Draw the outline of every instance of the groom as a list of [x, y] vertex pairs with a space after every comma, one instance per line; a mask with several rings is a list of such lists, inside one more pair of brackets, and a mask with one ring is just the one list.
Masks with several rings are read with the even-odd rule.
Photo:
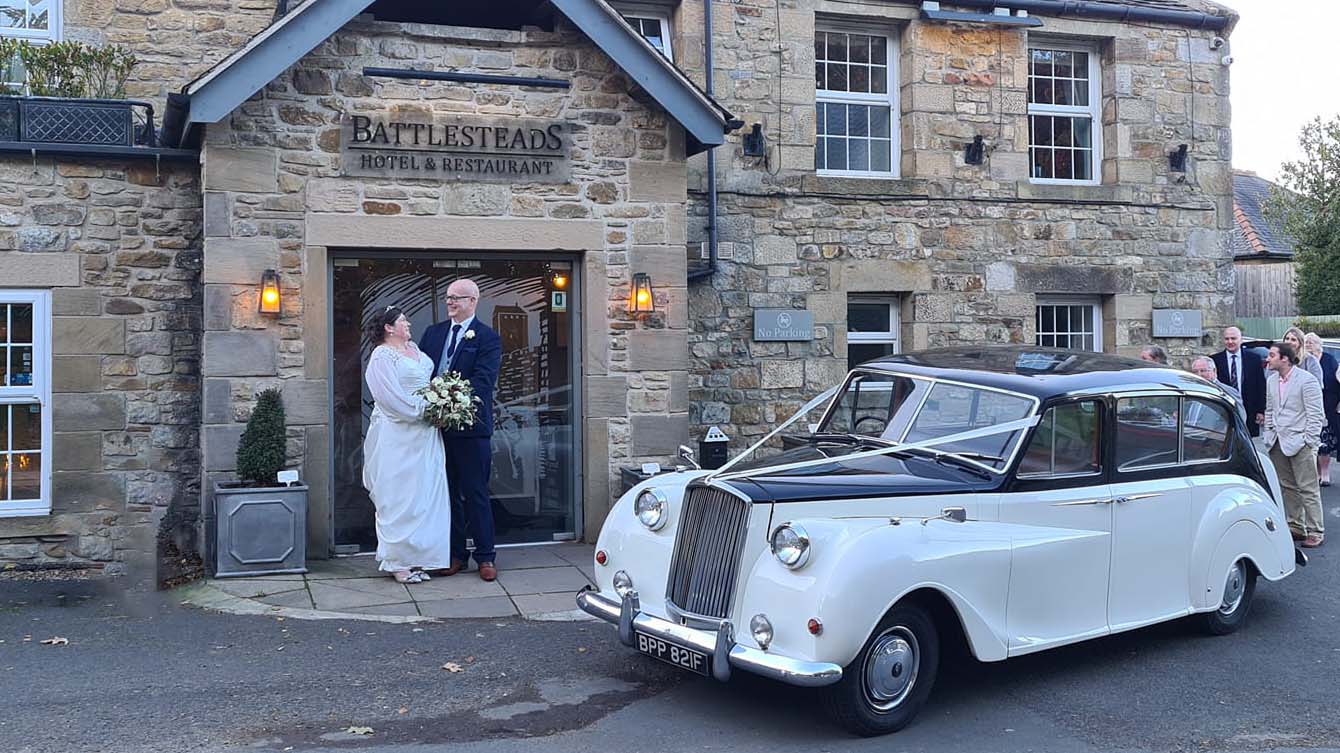
[[489, 491], [494, 393], [501, 362], [501, 341], [496, 332], [475, 318], [480, 292], [472, 280], [461, 279], [449, 284], [445, 303], [450, 320], [433, 325], [424, 332], [421, 348], [434, 362], [434, 376], [454, 371], [470, 382], [474, 394], [479, 400], [476, 422], [472, 427], [458, 431], [443, 431], [447, 473], [452, 500], [451, 553], [452, 562], [445, 575], [454, 575], [467, 567], [469, 556], [466, 546], [467, 525], [474, 542], [474, 556], [482, 581], [493, 581], [497, 576], [494, 545], [495, 533]]

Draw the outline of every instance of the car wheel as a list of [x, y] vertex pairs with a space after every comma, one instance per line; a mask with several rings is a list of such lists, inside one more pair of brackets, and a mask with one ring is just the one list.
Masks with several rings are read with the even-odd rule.
[[1245, 559], [1239, 559], [1229, 570], [1221, 596], [1221, 603], [1215, 611], [1202, 615], [1205, 629], [1213, 635], [1226, 635], [1239, 629], [1245, 621], [1253, 599], [1256, 581], [1255, 572]]
[[825, 689], [824, 698], [827, 711], [838, 724], [857, 735], [872, 736], [896, 732], [908, 724], [916, 715], [927, 699], [937, 675], [940, 650], [938, 634], [933, 620], [927, 611], [915, 604], [896, 605], [878, 625], [856, 658], [846, 667], [841, 682]]

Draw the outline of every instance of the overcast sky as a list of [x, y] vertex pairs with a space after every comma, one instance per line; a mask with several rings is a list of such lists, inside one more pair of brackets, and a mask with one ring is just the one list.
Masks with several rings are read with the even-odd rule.
[[1316, 116], [1331, 118], [1340, 115], [1340, 86], [1333, 77], [1337, 53], [1340, 49], [1340, 0], [1217, 0], [1237, 11], [1242, 16], [1232, 35], [1231, 102], [1233, 113], [1233, 167], [1250, 170], [1272, 180], [1277, 179], [1282, 162], [1298, 159], [1297, 135], [1301, 127]]

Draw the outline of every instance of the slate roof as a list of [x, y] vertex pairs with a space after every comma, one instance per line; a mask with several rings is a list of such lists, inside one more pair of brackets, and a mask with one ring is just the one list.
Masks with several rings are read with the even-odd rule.
[[1269, 257], [1284, 258], [1293, 256], [1293, 242], [1281, 229], [1266, 218], [1264, 208], [1273, 188], [1279, 187], [1275, 184], [1252, 173], [1244, 171], [1234, 171], [1233, 179], [1235, 224], [1232, 235], [1232, 247], [1235, 258], [1254, 258]]
[[[1229, 7], [1213, 0], [1080, 0], [1059, 3], [1054, 11], [1030, 8], [1029, 13], [1036, 16], [1065, 16], [1096, 19], [1113, 11], [1120, 13], [1123, 8], [1138, 10], [1171, 11], [1181, 13], [1202, 14], [1225, 19], [1230, 28], [1239, 15]], [[1184, 19], [1187, 26], [1200, 26], [1201, 22], [1192, 17]], [[899, 3], [919, 5], [922, 0], [892, 0]], [[943, 6], [955, 6], [954, 0], [941, 0]], [[1122, 22], [1107, 15], [1108, 22]], [[1009, 2], [1000, 2], [1002, 6], [1009, 6]], [[974, 7], [981, 4], [973, 2]]]

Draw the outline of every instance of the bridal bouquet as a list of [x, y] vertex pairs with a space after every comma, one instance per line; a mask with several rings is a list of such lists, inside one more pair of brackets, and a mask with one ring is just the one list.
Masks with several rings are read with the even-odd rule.
[[482, 401], [474, 395], [470, 383], [456, 372], [450, 372], [432, 379], [429, 384], [414, 393], [425, 398], [428, 404], [423, 413], [423, 419], [436, 428], [457, 431], [474, 426], [476, 419], [476, 406]]

